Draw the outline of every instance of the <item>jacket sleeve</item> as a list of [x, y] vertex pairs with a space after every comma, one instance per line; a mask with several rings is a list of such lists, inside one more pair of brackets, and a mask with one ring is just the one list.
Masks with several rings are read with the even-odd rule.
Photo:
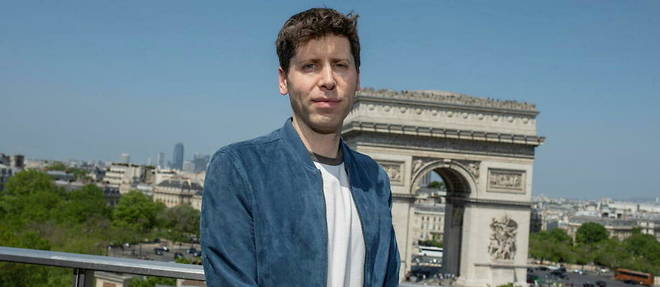
[[203, 256], [203, 265], [205, 273], [207, 287], [222, 286], [257, 286], [257, 272], [253, 215], [252, 211], [253, 195], [244, 170], [235, 156], [227, 151], [219, 151], [213, 157], [209, 165], [205, 181], [203, 196], [200, 227]]
[[[397, 244], [396, 239], [395, 231], [392, 224], [391, 231], [389, 253], [387, 265], [387, 272], [385, 275], [384, 286], [388, 287], [393, 286], [399, 286], [399, 279], [400, 257]], [[386, 187], [389, 193], [389, 197], [388, 201], [390, 208], [390, 213], [392, 206], [392, 197], [389, 179], [386, 174], [386, 181], [387, 185]]]

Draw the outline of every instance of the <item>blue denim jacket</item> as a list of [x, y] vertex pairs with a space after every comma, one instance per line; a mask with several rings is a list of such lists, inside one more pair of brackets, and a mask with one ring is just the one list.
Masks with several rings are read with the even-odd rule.
[[[209, 165], [205, 181], [201, 221], [201, 235], [204, 267], [207, 286], [326, 286], [327, 268], [327, 231], [325, 205], [321, 174], [311, 161], [309, 153], [288, 119], [284, 126], [268, 135], [223, 147], [215, 153]], [[351, 150], [344, 142], [340, 143], [354, 201], [360, 216], [365, 244], [364, 286], [398, 286], [399, 258], [391, 216], [391, 195], [388, 177], [381, 167], [369, 157]]]

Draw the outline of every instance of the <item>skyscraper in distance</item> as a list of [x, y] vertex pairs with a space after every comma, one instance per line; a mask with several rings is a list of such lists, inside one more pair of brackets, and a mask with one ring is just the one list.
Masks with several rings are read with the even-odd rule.
[[165, 153], [163, 152], [159, 152], [157, 155], [157, 162], [158, 168], [164, 169], [165, 167], [166, 169], [165, 160]]
[[184, 147], [182, 143], [176, 143], [174, 147], [173, 157], [172, 166], [173, 169], [181, 170], [183, 169], [184, 153]]

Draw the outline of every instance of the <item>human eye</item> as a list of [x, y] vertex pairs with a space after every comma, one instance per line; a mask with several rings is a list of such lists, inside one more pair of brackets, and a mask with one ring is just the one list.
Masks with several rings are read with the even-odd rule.
[[301, 68], [303, 71], [308, 72], [314, 71], [316, 67], [316, 64], [314, 63], [306, 63], [302, 65]]
[[344, 61], [340, 61], [335, 63], [335, 66], [342, 69], [345, 69], [349, 67], [348, 63]]

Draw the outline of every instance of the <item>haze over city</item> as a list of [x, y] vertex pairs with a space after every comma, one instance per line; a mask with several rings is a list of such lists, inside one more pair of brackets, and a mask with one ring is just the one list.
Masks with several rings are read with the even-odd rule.
[[4, 116], [0, 123], [0, 152], [42, 159], [65, 160], [70, 159], [119, 161], [121, 153], [129, 153], [132, 162], [142, 163], [164, 151], [171, 160], [174, 143], [185, 143], [185, 159], [191, 159], [193, 153], [211, 154], [218, 148], [232, 142], [261, 135], [280, 126], [290, 113], [288, 98], [278, 94], [276, 71], [278, 65], [274, 49], [275, 35], [288, 15], [309, 7], [328, 6], [344, 12], [352, 10], [359, 14], [362, 48], [361, 86], [379, 89], [410, 90], [443, 90], [479, 97], [534, 103], [541, 112], [537, 119], [538, 134], [547, 140], [537, 150], [534, 174], [534, 194], [580, 198], [656, 198], [660, 193], [654, 180], [659, 159], [660, 75], [659, 3], [651, 1], [622, 2], [614, 1], [585, 2], [563, 1], [532, 3], [520, 1], [497, 2], [399, 1], [359, 2], [272, 2], [260, 1], [236, 3], [155, 1], [90, 3], [81, 1], [38, 2], [22, 1], [4, 4], [0, 12], [0, 104]]

